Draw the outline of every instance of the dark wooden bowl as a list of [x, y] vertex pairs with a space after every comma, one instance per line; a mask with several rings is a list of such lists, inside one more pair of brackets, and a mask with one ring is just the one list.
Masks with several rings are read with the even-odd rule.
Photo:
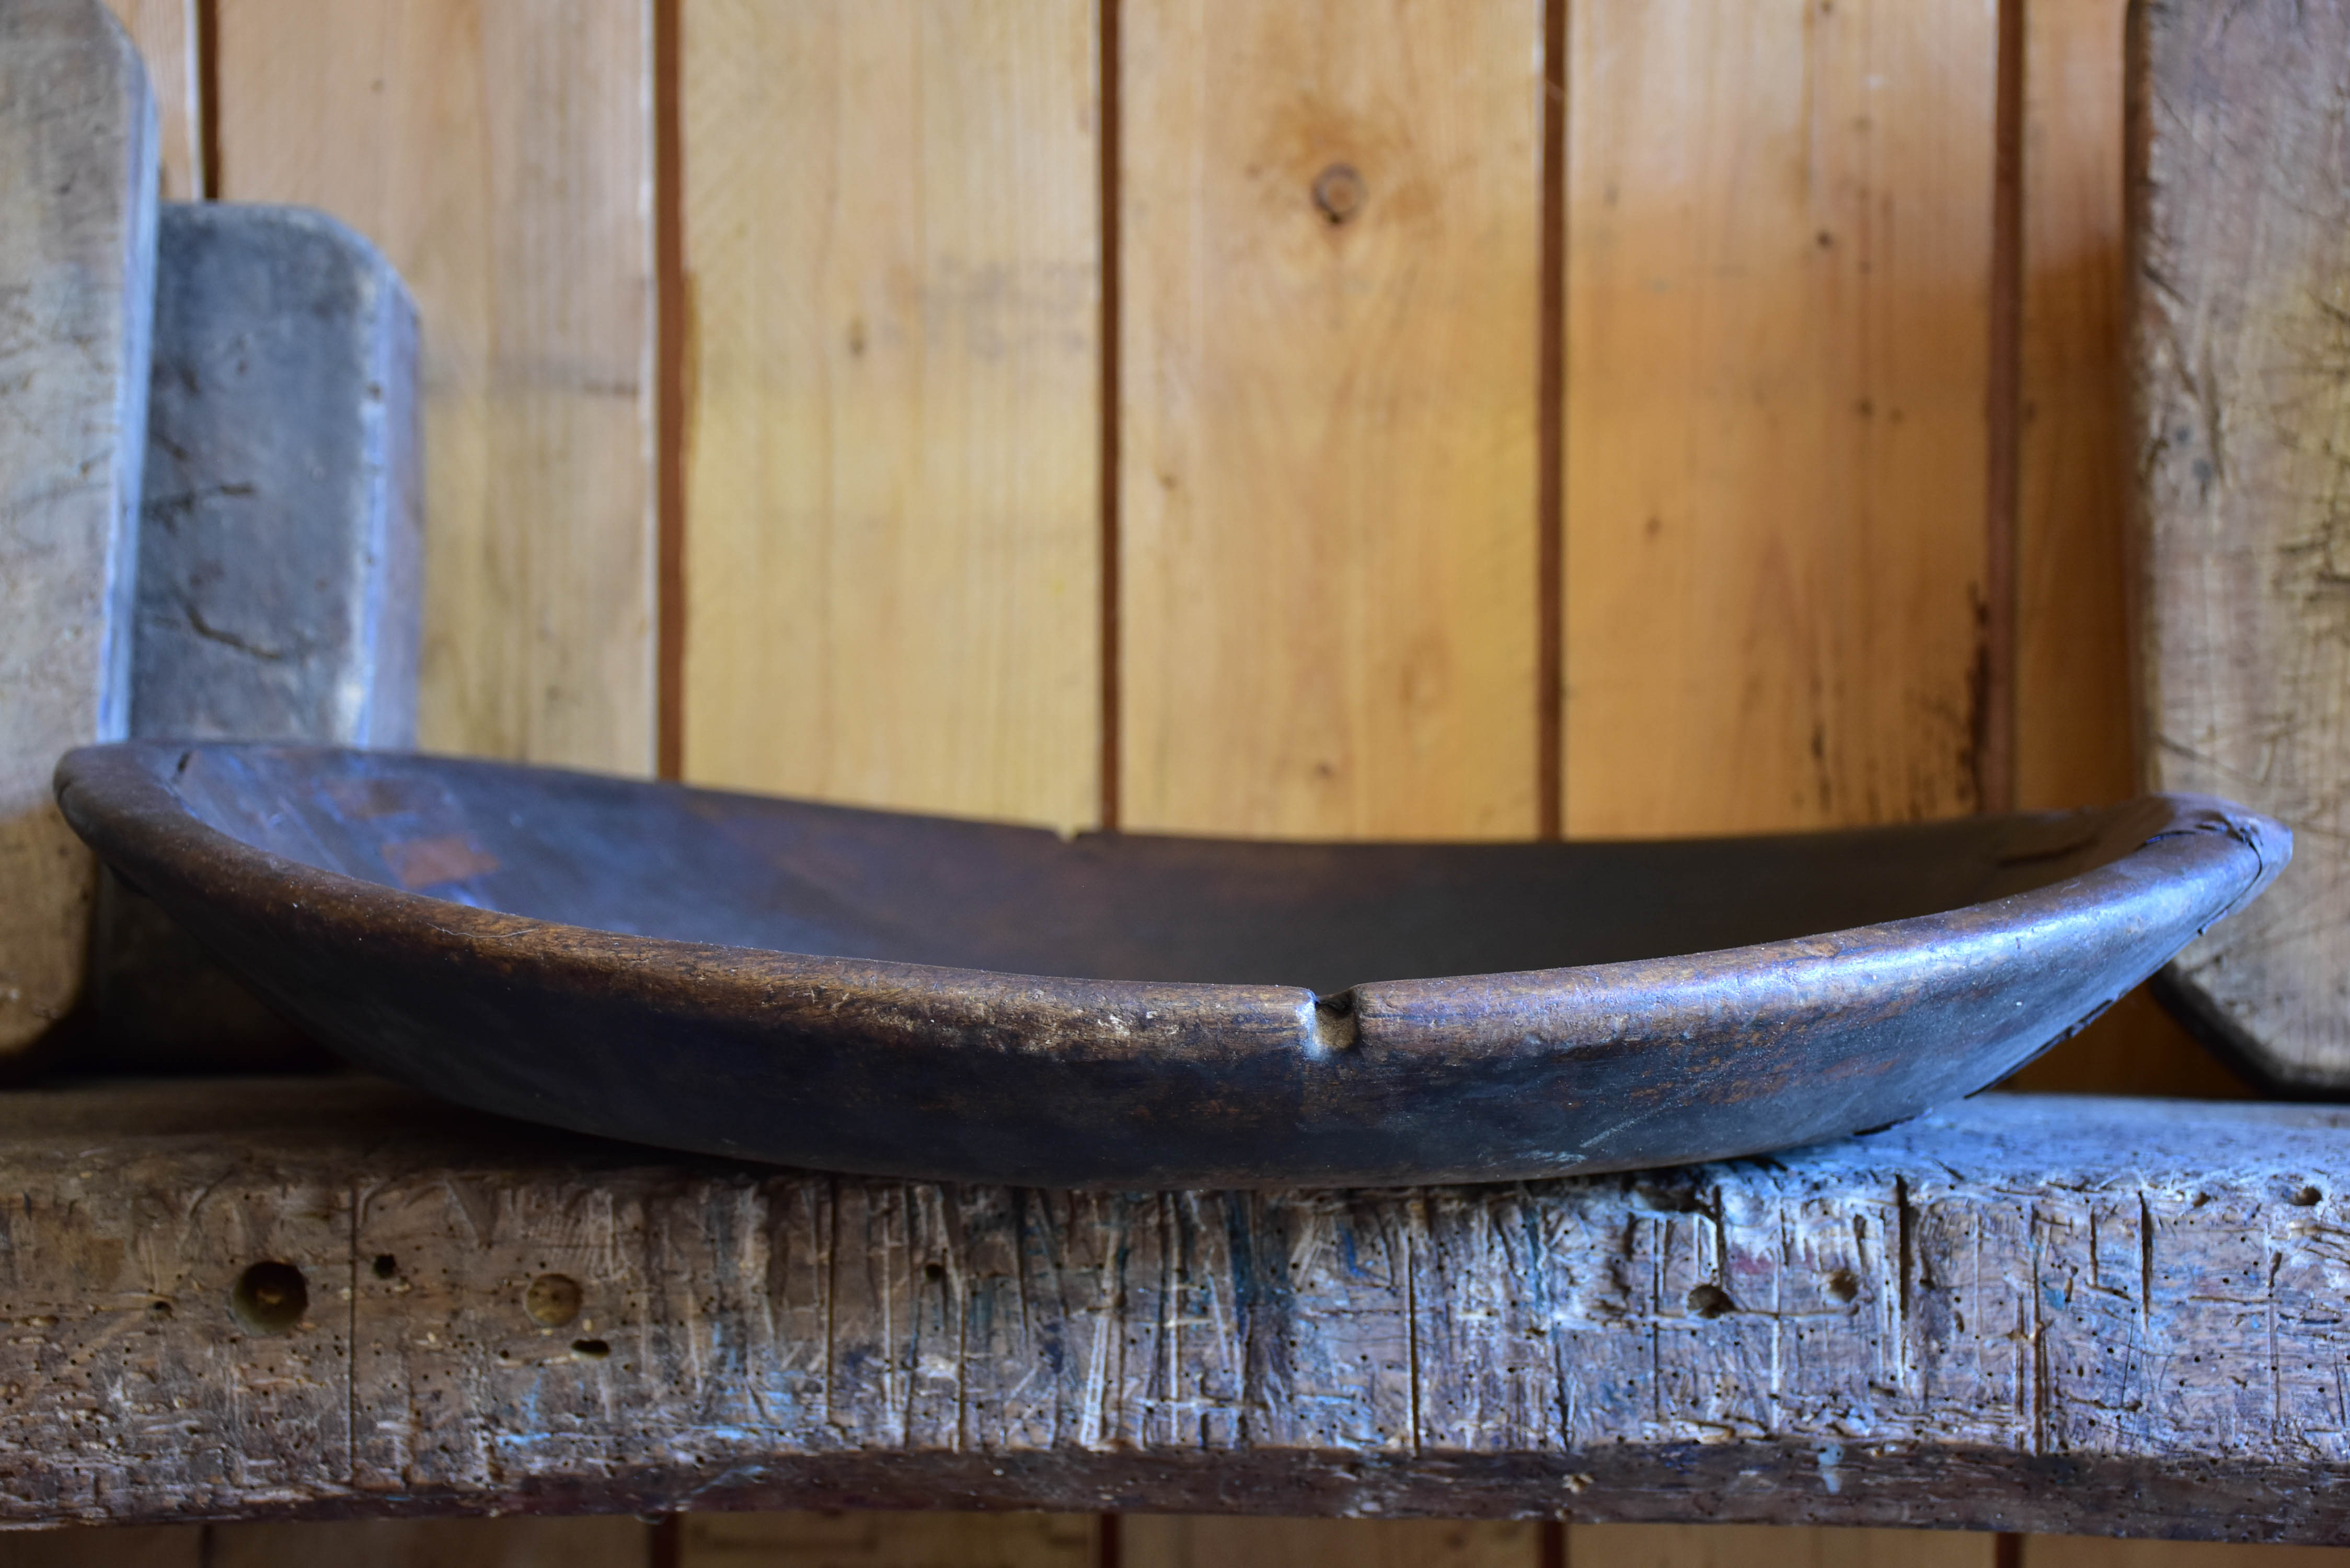
[[1896, 1122], [1992, 1083], [2081, 1025], [2277, 876], [2292, 841], [2277, 823], [2208, 797], [2155, 796], [2102, 811], [2007, 816], [1804, 836], [1639, 843], [1330, 845], [1053, 833], [466, 761], [327, 749], [139, 742], [76, 751], [57, 770], [61, 806], [81, 836], [284, 1010], [359, 1064], [473, 1106], [651, 1144], [847, 1171], [1056, 1186], [1358, 1184], [1529, 1178], [1754, 1154]]

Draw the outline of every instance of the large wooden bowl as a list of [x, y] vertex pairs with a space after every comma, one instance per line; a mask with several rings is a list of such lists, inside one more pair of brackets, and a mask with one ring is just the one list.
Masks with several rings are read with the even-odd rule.
[[924, 1178], [1127, 1187], [1477, 1180], [1632, 1168], [1757, 1153], [1892, 1123], [1992, 1083], [2095, 1016], [2195, 935], [2265, 888], [2291, 853], [2280, 825], [2216, 799], [2164, 795], [2113, 808], [1801, 836], [1643, 843], [1328, 845], [1053, 833], [466, 761], [327, 749], [137, 742], [73, 752], [56, 775], [65, 815], [101, 856], [292, 1016], [362, 1065], [476, 1107], [657, 1145], [843, 1170]]

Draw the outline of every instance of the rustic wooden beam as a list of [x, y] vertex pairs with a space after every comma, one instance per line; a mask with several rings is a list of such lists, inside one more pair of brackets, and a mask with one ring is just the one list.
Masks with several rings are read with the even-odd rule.
[[1633, 1176], [1456, 1189], [1265, 1193], [1079, 1193], [934, 1186], [691, 1161], [499, 1122], [353, 1078], [57, 1088], [0, 1097], [0, 1521], [897, 1505], [1831, 1522], [2269, 1539], [2336, 1539], [2349, 1521], [2350, 1110], [1991, 1096], [1887, 1132], [1779, 1158]]
[[2350, 140], [2342, 133], [2350, 90], [2350, 0], [2262, 0], [2222, 6], [2145, 0], [2130, 8], [2127, 136], [2133, 429], [2128, 462], [2139, 542], [2141, 749], [2147, 788], [2220, 793], [2287, 822], [2309, 853], [2280, 896], [2190, 945], [2156, 983], [2195, 1031], [2282, 1093], [2338, 1096], [2350, 1085], [2350, 732], [2339, 717], [2350, 661], [2343, 609], [2350, 546], [2340, 501], [2342, 433], [2350, 419], [2350, 262], [2341, 239], [2350, 217]]
[[47, 775], [62, 750], [125, 736], [156, 236], [156, 116], [146, 76], [134, 48], [104, 7], [88, 0], [0, 0], [0, 1054], [29, 1046], [71, 1012], [82, 993], [98, 863], [77, 842], [52, 803]]

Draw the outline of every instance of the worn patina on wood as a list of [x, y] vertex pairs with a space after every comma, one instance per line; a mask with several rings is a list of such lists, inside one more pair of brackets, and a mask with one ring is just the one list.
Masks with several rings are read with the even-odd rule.
[[2344, 454], [2350, 425], [2350, 5], [2342, 0], [2265, 0], [2223, 6], [2148, 2], [2133, 8], [2129, 140], [2137, 494], [2144, 539], [2142, 639], [2147, 779], [2151, 788], [2219, 791], [2288, 821], [2307, 848], [2302, 863], [2259, 910], [2194, 944], [2165, 975], [2169, 996], [2198, 1029], [2276, 1087], [2334, 1095], [2350, 1088], [2350, 519]]
[[280, 740], [392, 748], [414, 746], [422, 523], [414, 306], [399, 275], [365, 238], [322, 213], [291, 207], [209, 202], [167, 204], [161, 218], [133, 669], [132, 733], [158, 738]]
[[2208, 797], [2150, 797], [2104, 811], [1986, 817], [1836, 834], [1592, 845], [1327, 845], [1050, 832], [480, 763], [321, 748], [136, 742], [69, 753], [57, 774], [65, 815], [104, 857], [281, 1009], [357, 1063], [475, 1107], [674, 1148], [899, 1177], [1108, 1188], [1505, 1179], [1752, 1154], [1898, 1121], [1991, 1084], [2091, 1020], [2196, 934], [2262, 892], [2291, 853], [2275, 824]]
[[1764, 1160], [1656, 1173], [1456, 1189], [1077, 1194], [827, 1177], [662, 1156], [475, 1117], [364, 1081], [278, 1081], [19, 1093], [0, 1102], [0, 1520], [161, 1520], [224, 1515], [892, 1505], [1804, 1521], [2324, 1540], [2350, 1526], [2350, 1439], [2340, 1373], [2350, 1357], [2350, 1111], [1991, 1096], [1878, 1135]]
[[[131, 733], [161, 739], [234, 738], [404, 748], [415, 744], [422, 517], [414, 307], [398, 275], [365, 238], [324, 214], [298, 208], [209, 202], [167, 204], [161, 212], [132, 669]], [[100, 886], [87, 1030], [68, 1044], [78, 1069], [264, 1068], [321, 1056], [319, 1051], [215, 965], [161, 909], [109, 875]]]
[[144, 72], [133, 47], [99, 0], [0, 0], [0, 1054], [41, 1037], [75, 1005], [82, 992], [98, 866], [57, 816], [46, 779], [62, 750], [125, 734], [155, 242], [156, 117]]

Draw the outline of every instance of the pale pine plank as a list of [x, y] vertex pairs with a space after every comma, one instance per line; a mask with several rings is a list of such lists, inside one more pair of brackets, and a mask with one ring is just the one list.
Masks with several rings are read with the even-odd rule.
[[2027, 1536], [2022, 1545], [2020, 1568], [2350, 1568], [2350, 1548], [2186, 1542], [2126, 1541], [2093, 1537]]
[[1685, 0], [1578, 0], [1571, 8], [1567, 212], [1565, 820], [1570, 836], [1606, 836], [1786, 828], [1946, 815], [1973, 809], [1986, 532], [1986, 398], [1996, 55], [1995, 7], [1849, 0], [1775, 0], [1729, 8]]
[[[2121, 357], [2126, 325], [2123, 172], [2124, 0], [2033, 0], [2026, 8], [2022, 338], [2017, 566], [2017, 805], [2028, 809], [2104, 804], [2137, 793], [2131, 716], [2124, 427], [2127, 417]], [[2140, 989], [2093, 1026], [2010, 1081], [2022, 1089], [2241, 1097], [2246, 1089]]]
[[1099, 1560], [1099, 1522], [1094, 1516], [1034, 1513], [966, 1513], [795, 1512], [792, 1513], [693, 1515], [682, 1521], [675, 1568], [1095, 1568]]
[[788, 5], [698, 0], [682, 13], [684, 238], [693, 327], [687, 466], [684, 773], [700, 783], [1076, 826], [1097, 819], [1100, 702], [1099, 258], [1097, 36], [1087, 0], [818, 0]]
[[334, 1522], [221, 1524], [209, 1527], [203, 1568], [296, 1568], [299, 1564], [333, 1563], [335, 1568], [650, 1568], [652, 1553], [652, 1527], [626, 1515], [583, 1517], [349, 1521]]
[[0, 1568], [285, 1568], [331, 1561], [338, 1568], [650, 1568], [651, 1532], [647, 1525], [624, 1516], [570, 1519], [467, 1519], [69, 1529], [0, 1535]]
[[[1583, 0], [1570, 8], [1567, 225], [1565, 824], [1578, 837], [1760, 830], [1948, 815], [1979, 805], [1975, 697], [1986, 557], [1987, 383], [1996, 33], [1992, 9], [1783, 0], [1744, 7]], [[1613, 1526], [1571, 1529], [1568, 1563], [1625, 1568], [1793, 1567], [1991, 1568], [1991, 1538], [1843, 1531]]]
[[[1537, 467], [1542, 6], [1498, 0], [1380, 14], [1314, 0], [1269, 7], [1229, 0], [1128, 0], [1120, 12], [1120, 816], [1125, 826], [1279, 836], [1503, 837], [1536, 827]], [[1130, 1517], [1119, 1521], [1124, 1568], [1429, 1563], [1457, 1568], [1534, 1568], [1539, 1533], [1530, 1526]], [[1340, 164], [1360, 178], [1353, 192], [1333, 189]]]
[[325, 208], [372, 238], [405, 274], [422, 316], [428, 552], [421, 734], [426, 747], [637, 773], [651, 769], [655, 731], [649, 30], [649, 0], [218, 0], [220, 193], [234, 200], [294, 202]]
[[1121, 1521], [1119, 1568], [1535, 1568], [1540, 1561], [1540, 1525], [1526, 1521], [1484, 1521], [1258, 1519], [1204, 1516], [1130, 1515]]
[[2126, 574], [2125, 386], [2120, 367], [2126, 327], [2123, 187], [2123, 24], [2128, 0], [2034, 0], [2027, 8], [2021, 438], [2018, 562], [2018, 803], [2027, 808], [2108, 803], [2134, 794]]
[[1919, 1530], [1819, 1529], [1708, 1525], [1603, 1525], [1568, 1527], [1566, 1558], [1569, 1568], [1994, 1568], [1996, 1535]]
[[[1491, 0], [1367, 13], [1337, 0], [1131, 0], [1121, 12], [1121, 807], [1127, 826], [1289, 836], [1520, 836], [1534, 831], [1541, 13], [1536, 0]], [[1360, 206], [1333, 223], [1312, 195], [1317, 178], [1338, 163], [1360, 173]]]
[[0, 1537], [0, 1568], [211, 1568], [204, 1556], [206, 1526], [200, 1525], [73, 1527], [49, 1531], [14, 1532]]
[[106, 0], [141, 55], [158, 114], [160, 194], [163, 200], [202, 199], [207, 192], [204, 171], [200, 166], [201, 89], [196, 64], [196, 0]]
[[[769, 5], [697, 0], [681, 16], [684, 242], [690, 308], [683, 772], [700, 783], [1079, 826], [1098, 820], [1100, 735], [1100, 261], [1097, 40], [1086, 1]], [[1096, 1552], [1091, 1518], [800, 1514], [691, 1517], [680, 1524], [681, 1563], [1083, 1567]]]

